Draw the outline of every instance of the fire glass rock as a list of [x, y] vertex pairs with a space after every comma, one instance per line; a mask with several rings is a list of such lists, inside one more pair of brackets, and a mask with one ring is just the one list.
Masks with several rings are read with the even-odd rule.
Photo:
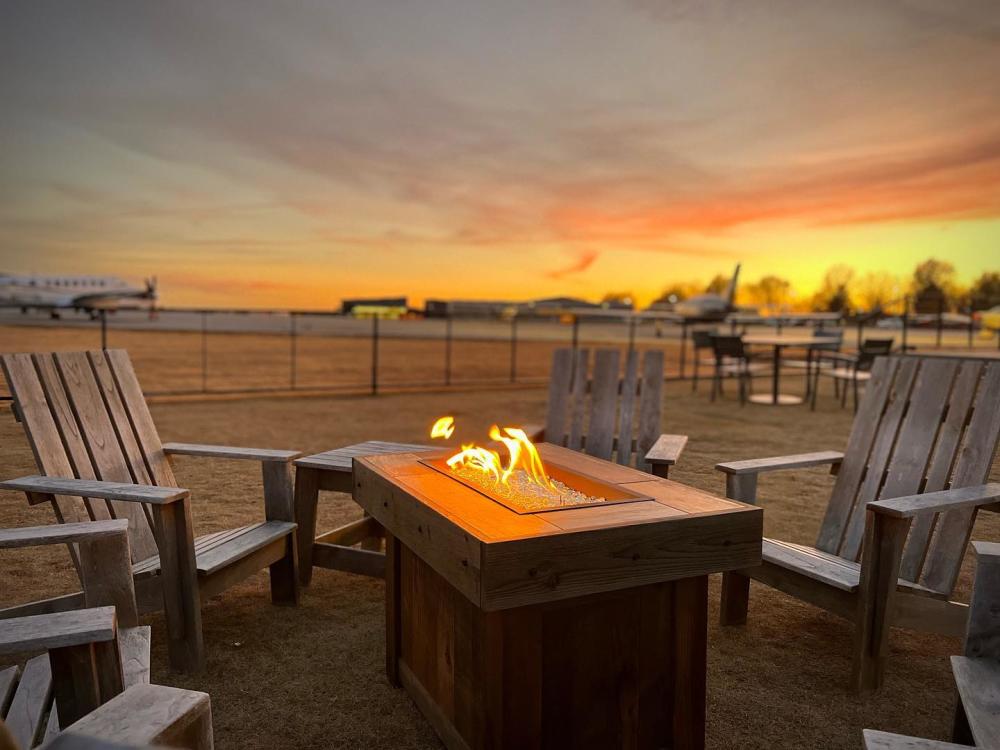
[[514, 471], [506, 484], [499, 481], [496, 477], [473, 468], [463, 466], [453, 469], [453, 473], [465, 480], [482, 487], [488, 492], [525, 511], [535, 511], [604, 502], [606, 498], [591, 496], [571, 488], [562, 482], [552, 478], [554, 489], [535, 483], [525, 471], [520, 469]]

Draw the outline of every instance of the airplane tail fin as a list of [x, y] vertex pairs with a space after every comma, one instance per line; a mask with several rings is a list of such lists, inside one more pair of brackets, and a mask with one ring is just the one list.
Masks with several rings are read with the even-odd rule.
[[726, 298], [729, 306], [732, 307], [735, 305], [735, 298], [738, 279], [741, 267], [741, 263], [738, 263], [735, 268], [734, 272], [726, 292]]

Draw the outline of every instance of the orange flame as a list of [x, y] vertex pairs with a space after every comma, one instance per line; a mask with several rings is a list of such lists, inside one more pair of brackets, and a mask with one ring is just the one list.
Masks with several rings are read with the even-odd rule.
[[[508, 453], [508, 459], [505, 465], [497, 451], [471, 444], [463, 444], [461, 450], [447, 459], [448, 466], [454, 471], [461, 468], [474, 470], [505, 485], [509, 485], [511, 476], [519, 469], [524, 471], [530, 481], [541, 486], [554, 489], [554, 485], [549, 478], [542, 460], [536, 448], [522, 429], [515, 427], [500, 427], [494, 425], [490, 428], [489, 435], [492, 440], [503, 443]], [[455, 428], [453, 417], [443, 417], [436, 421], [431, 431], [431, 437], [450, 437]]]
[[455, 430], [454, 417], [450, 416], [445, 416], [438, 419], [431, 428], [430, 437], [435, 438], [443, 437], [445, 439], [450, 439]]

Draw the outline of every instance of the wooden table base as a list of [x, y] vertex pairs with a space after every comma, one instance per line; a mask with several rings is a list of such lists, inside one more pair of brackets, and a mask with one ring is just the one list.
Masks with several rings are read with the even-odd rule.
[[479, 609], [397, 539], [387, 536], [387, 673], [392, 684], [404, 686], [448, 748], [704, 748], [707, 609], [707, 576], [639, 586], [618, 591], [491, 612]]

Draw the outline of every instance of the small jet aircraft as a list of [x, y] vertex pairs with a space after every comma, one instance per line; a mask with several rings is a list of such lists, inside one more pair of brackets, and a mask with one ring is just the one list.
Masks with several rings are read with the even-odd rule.
[[736, 311], [735, 298], [737, 283], [741, 265], [737, 264], [726, 291], [724, 295], [709, 293], [698, 295], [676, 303], [673, 308], [673, 312], [690, 321], [697, 322], [721, 321], [729, 314]]
[[59, 310], [74, 310], [86, 312], [95, 317], [102, 311], [122, 309], [147, 309], [153, 311], [157, 297], [155, 277], [146, 280], [143, 287], [134, 287], [119, 278], [111, 276], [74, 276], [18, 275], [0, 273], [0, 307], [15, 307], [26, 313], [31, 309], [49, 310], [53, 318], [59, 318]]

